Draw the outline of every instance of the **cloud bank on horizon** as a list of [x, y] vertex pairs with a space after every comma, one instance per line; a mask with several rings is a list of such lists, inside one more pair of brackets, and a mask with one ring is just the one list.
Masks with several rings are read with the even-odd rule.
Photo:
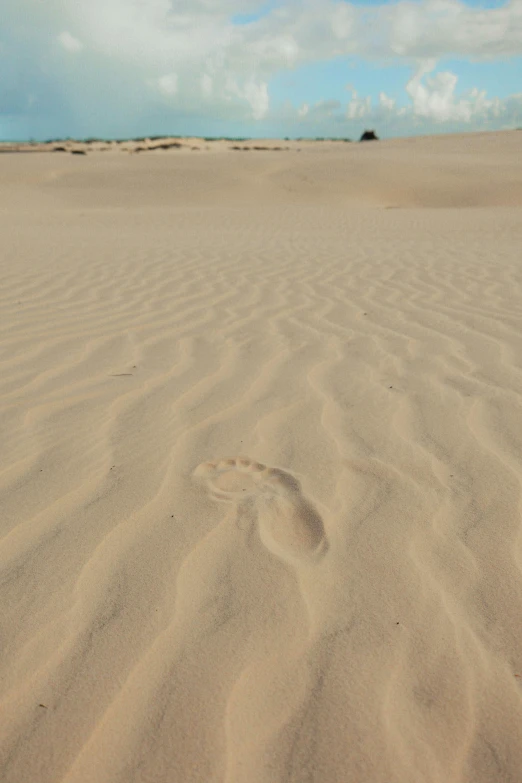
[[0, 139], [76, 137], [126, 137], [152, 134], [254, 136], [313, 136], [358, 137], [365, 127], [376, 128], [381, 137], [425, 133], [512, 128], [522, 125], [522, 0], [510, 0], [500, 6], [495, 0], [403, 0], [375, 5], [375, 0], [272, 0], [262, 5], [257, 0], [49, 0], [4, 0], [3, 23], [0, 32]]

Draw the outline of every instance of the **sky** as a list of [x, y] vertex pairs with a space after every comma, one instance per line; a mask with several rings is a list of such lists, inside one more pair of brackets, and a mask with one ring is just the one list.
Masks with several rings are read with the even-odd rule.
[[211, 137], [329, 137], [358, 139], [365, 129], [374, 129], [380, 138], [522, 127], [522, 0], [395, 0], [386, 3], [379, 0], [212, 0], [0, 0], [0, 140], [75, 138], [129, 138], [154, 135], [187, 135]]

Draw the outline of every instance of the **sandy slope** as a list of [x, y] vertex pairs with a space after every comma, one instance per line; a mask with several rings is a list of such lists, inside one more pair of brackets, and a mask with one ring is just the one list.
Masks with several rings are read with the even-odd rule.
[[519, 783], [522, 778], [522, 543], [520, 539], [522, 490], [522, 174], [519, 166], [522, 132], [354, 144], [306, 145], [279, 152], [196, 154], [183, 150], [133, 155], [2, 155], [0, 159], [0, 319], [0, 639], [0, 767], [4, 783], [287, 783]]

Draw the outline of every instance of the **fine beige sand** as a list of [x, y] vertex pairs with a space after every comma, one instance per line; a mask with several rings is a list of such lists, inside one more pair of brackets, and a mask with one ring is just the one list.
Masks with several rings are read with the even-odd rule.
[[288, 149], [232, 150], [228, 141], [183, 140], [182, 147], [134, 152], [131, 145], [91, 145], [87, 155], [49, 154], [48, 147], [0, 155], [0, 640], [0, 778], [3, 783], [521, 783], [522, 761], [522, 131], [351, 143], [265, 142]]

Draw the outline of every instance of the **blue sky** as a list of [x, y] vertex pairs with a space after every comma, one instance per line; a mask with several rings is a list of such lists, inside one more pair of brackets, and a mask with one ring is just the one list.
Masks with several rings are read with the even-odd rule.
[[0, 33], [0, 139], [35, 139], [96, 136], [116, 138], [158, 134], [250, 136], [327, 136], [358, 138], [365, 128], [375, 128], [381, 137], [501, 129], [522, 127], [522, 0], [465, 0], [402, 0], [384, 3], [377, 0], [269, 0], [263, 4], [255, 0], [91, 0], [85, 4], [75, 0], [4, 0]]

